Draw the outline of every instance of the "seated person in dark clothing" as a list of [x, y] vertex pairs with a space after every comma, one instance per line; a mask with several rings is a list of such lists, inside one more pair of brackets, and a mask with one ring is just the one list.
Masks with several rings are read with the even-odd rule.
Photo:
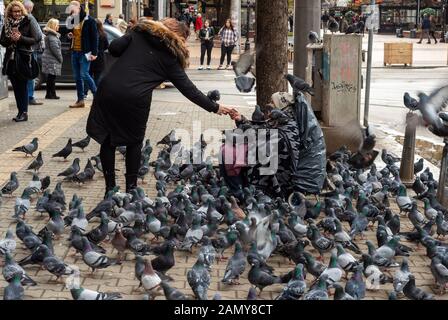
[[[250, 121], [237, 112], [232, 117], [236, 122], [237, 129], [226, 135], [227, 139], [222, 148], [221, 174], [224, 178], [230, 190], [241, 201], [243, 188], [249, 185], [253, 185], [272, 197], [280, 197], [285, 198], [293, 192], [299, 192], [311, 194], [318, 194], [323, 185], [325, 177], [325, 146], [322, 133], [312, 111], [307, 103], [303, 103], [302, 96], [298, 96], [297, 102], [289, 93], [277, 93], [273, 95], [273, 106], [269, 105], [264, 108], [265, 121]], [[270, 150], [264, 158], [259, 156], [266, 150]], [[299, 123], [298, 119], [303, 119], [303, 123]]]

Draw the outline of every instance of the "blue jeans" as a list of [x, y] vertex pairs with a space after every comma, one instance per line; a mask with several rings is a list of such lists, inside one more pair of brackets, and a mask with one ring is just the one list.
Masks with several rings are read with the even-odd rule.
[[[30, 101], [34, 99], [34, 79], [32, 80], [28, 80], [27, 85], [28, 98], [29, 100]], [[33, 54], [34, 57], [37, 61], [37, 52], [34, 51]]]
[[95, 83], [89, 73], [90, 61], [88, 61], [85, 55], [81, 52], [74, 51], [72, 54], [72, 62], [73, 74], [75, 78], [76, 82], [77, 95], [78, 101], [84, 100], [84, 80], [88, 86], [93, 94], [94, 95], [97, 90]]

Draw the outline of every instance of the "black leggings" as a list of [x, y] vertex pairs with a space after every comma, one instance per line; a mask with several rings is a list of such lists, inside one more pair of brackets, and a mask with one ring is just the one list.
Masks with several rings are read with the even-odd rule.
[[207, 65], [210, 66], [211, 60], [211, 54], [213, 47], [214, 44], [213, 41], [203, 41], [205, 42], [201, 43], [201, 54], [200, 61], [201, 67], [204, 63], [205, 54], [207, 51]]
[[56, 96], [55, 85], [56, 76], [51, 74], [47, 74], [46, 89], [46, 97], [54, 97]]
[[[137, 176], [140, 167], [141, 155], [141, 151], [143, 143], [142, 142], [126, 146], [126, 155], [125, 159], [126, 171], [126, 176]], [[110, 138], [109, 136], [101, 146], [100, 151], [100, 156], [102, 167], [103, 167], [104, 175], [115, 175], [115, 155], [116, 147], [111, 145]]]
[[17, 77], [19, 76], [12, 75], [14, 76], [9, 76], [9, 79], [12, 85], [16, 102], [17, 110], [18, 108], [18, 113], [20, 114], [28, 112], [28, 105], [29, 101], [28, 94], [28, 80], [22, 80], [24, 79]]
[[221, 64], [222, 66], [226, 56], [227, 56], [227, 65], [230, 65], [231, 61], [231, 55], [235, 46], [229, 46], [227, 47], [222, 44], [221, 49], [221, 53], [220, 66]]

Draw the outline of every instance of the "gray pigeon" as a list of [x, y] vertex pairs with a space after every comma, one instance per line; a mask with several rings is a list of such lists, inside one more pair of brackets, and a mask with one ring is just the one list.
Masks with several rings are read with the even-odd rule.
[[70, 291], [72, 296], [74, 300], [117, 300], [122, 299], [122, 295], [120, 293], [116, 292], [99, 292], [81, 287], [77, 287], [79, 288], [72, 288]]
[[27, 168], [26, 170], [33, 170], [36, 172], [40, 171], [39, 170], [43, 165], [42, 151], [39, 151], [38, 155], [37, 156], [31, 163]]
[[297, 91], [310, 94], [313, 97], [315, 93], [313, 88], [302, 79], [296, 76], [290, 74], [286, 74], [285, 77], [293, 88], [294, 92], [298, 92]]
[[235, 252], [233, 256], [229, 259], [224, 275], [222, 282], [228, 284], [238, 284], [238, 280], [241, 275], [244, 271], [246, 266], [246, 258], [243, 250], [241, 245], [238, 240], [235, 244]]
[[82, 239], [84, 249], [83, 250], [83, 255], [82, 257], [84, 262], [91, 268], [93, 273], [96, 269], [103, 269], [108, 267], [112, 265], [120, 264], [116, 259], [112, 259], [103, 254], [94, 251], [88, 239], [84, 237]]
[[308, 35], [308, 40], [310, 44], [315, 44], [320, 43], [319, 35], [314, 31], [310, 31]]
[[73, 161], [72, 165], [65, 170], [58, 174], [57, 176], [63, 176], [67, 178], [71, 178], [75, 176], [79, 171], [80, 169], [80, 164], [79, 166], [80, 160], [79, 158], [75, 158]]
[[444, 294], [446, 287], [447, 282], [448, 284], [448, 269], [442, 262], [441, 258], [437, 256], [436, 256], [432, 258], [430, 268], [435, 280], [437, 284], [440, 288], [440, 294]]
[[87, 137], [83, 139], [72, 144], [72, 147], [76, 147], [79, 148], [83, 151], [89, 145], [90, 141], [90, 136], [87, 136]]
[[208, 288], [210, 284], [210, 275], [204, 263], [204, 259], [202, 255], [199, 255], [197, 260], [195, 264], [193, 265], [192, 269], [188, 271], [187, 275], [187, 279], [188, 283], [192, 289], [194, 294], [197, 299], [202, 300], [207, 300], [207, 294]]
[[21, 279], [19, 275], [15, 275], [10, 283], [5, 287], [3, 297], [4, 300], [23, 300], [24, 294], [24, 290], [21, 283]]
[[5, 184], [1, 190], [2, 194], [7, 194], [12, 195], [13, 192], [18, 189], [19, 185], [19, 182], [17, 178], [17, 173], [15, 172], [11, 172], [10, 176], [10, 180]]
[[407, 283], [409, 279], [409, 275], [411, 275], [409, 268], [408, 261], [406, 257], [403, 257], [403, 259], [399, 269], [397, 269], [394, 275], [393, 282], [394, 291], [397, 293], [401, 293], [402, 292], [404, 287]]
[[298, 264], [295, 268], [293, 277], [287, 284], [280, 294], [275, 300], [298, 300], [302, 297], [305, 292], [307, 287], [306, 283], [304, 279], [303, 268], [304, 268], [302, 264]]
[[30, 155], [33, 156], [33, 154], [38, 148], [38, 138], [33, 138], [31, 142], [28, 144], [18, 147], [14, 148], [12, 151], [20, 152], [24, 152], [26, 156]]

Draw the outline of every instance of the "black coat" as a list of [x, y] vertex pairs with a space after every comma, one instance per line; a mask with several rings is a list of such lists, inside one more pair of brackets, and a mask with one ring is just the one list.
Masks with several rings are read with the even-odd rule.
[[98, 51], [97, 58], [93, 61], [91, 62], [90, 67], [90, 71], [97, 73], [99, 73], [103, 72], [105, 64], [104, 56], [104, 52], [108, 49], [109, 45], [109, 43], [106, 35], [99, 35]]
[[127, 34], [111, 42], [109, 49], [110, 54], [118, 59], [110, 69], [106, 71], [94, 99], [87, 123], [87, 133], [101, 145], [109, 135], [113, 146], [136, 144], [142, 142], [144, 138], [152, 99], [152, 91], [164, 81], [169, 80], [178, 88], [181, 93], [194, 103], [210, 112], [217, 112], [219, 106], [200, 91], [196, 87], [189, 79], [184, 70], [188, 63], [188, 52], [183, 41], [172, 32], [163, 27], [160, 22], [148, 20], [140, 22]]
[[[27, 51], [32, 51], [32, 46], [39, 42], [41, 39], [41, 35], [38, 30], [34, 30], [29, 17], [25, 17], [21, 22], [18, 27], [18, 29], [21, 34], [20, 40], [16, 43], [17, 48]], [[1, 32], [0, 40], [0, 44], [7, 48], [3, 60], [3, 69], [2, 71], [4, 75], [6, 71], [6, 66], [11, 57], [14, 50], [13, 42], [10, 38], [6, 36], [5, 29], [4, 25]]]

